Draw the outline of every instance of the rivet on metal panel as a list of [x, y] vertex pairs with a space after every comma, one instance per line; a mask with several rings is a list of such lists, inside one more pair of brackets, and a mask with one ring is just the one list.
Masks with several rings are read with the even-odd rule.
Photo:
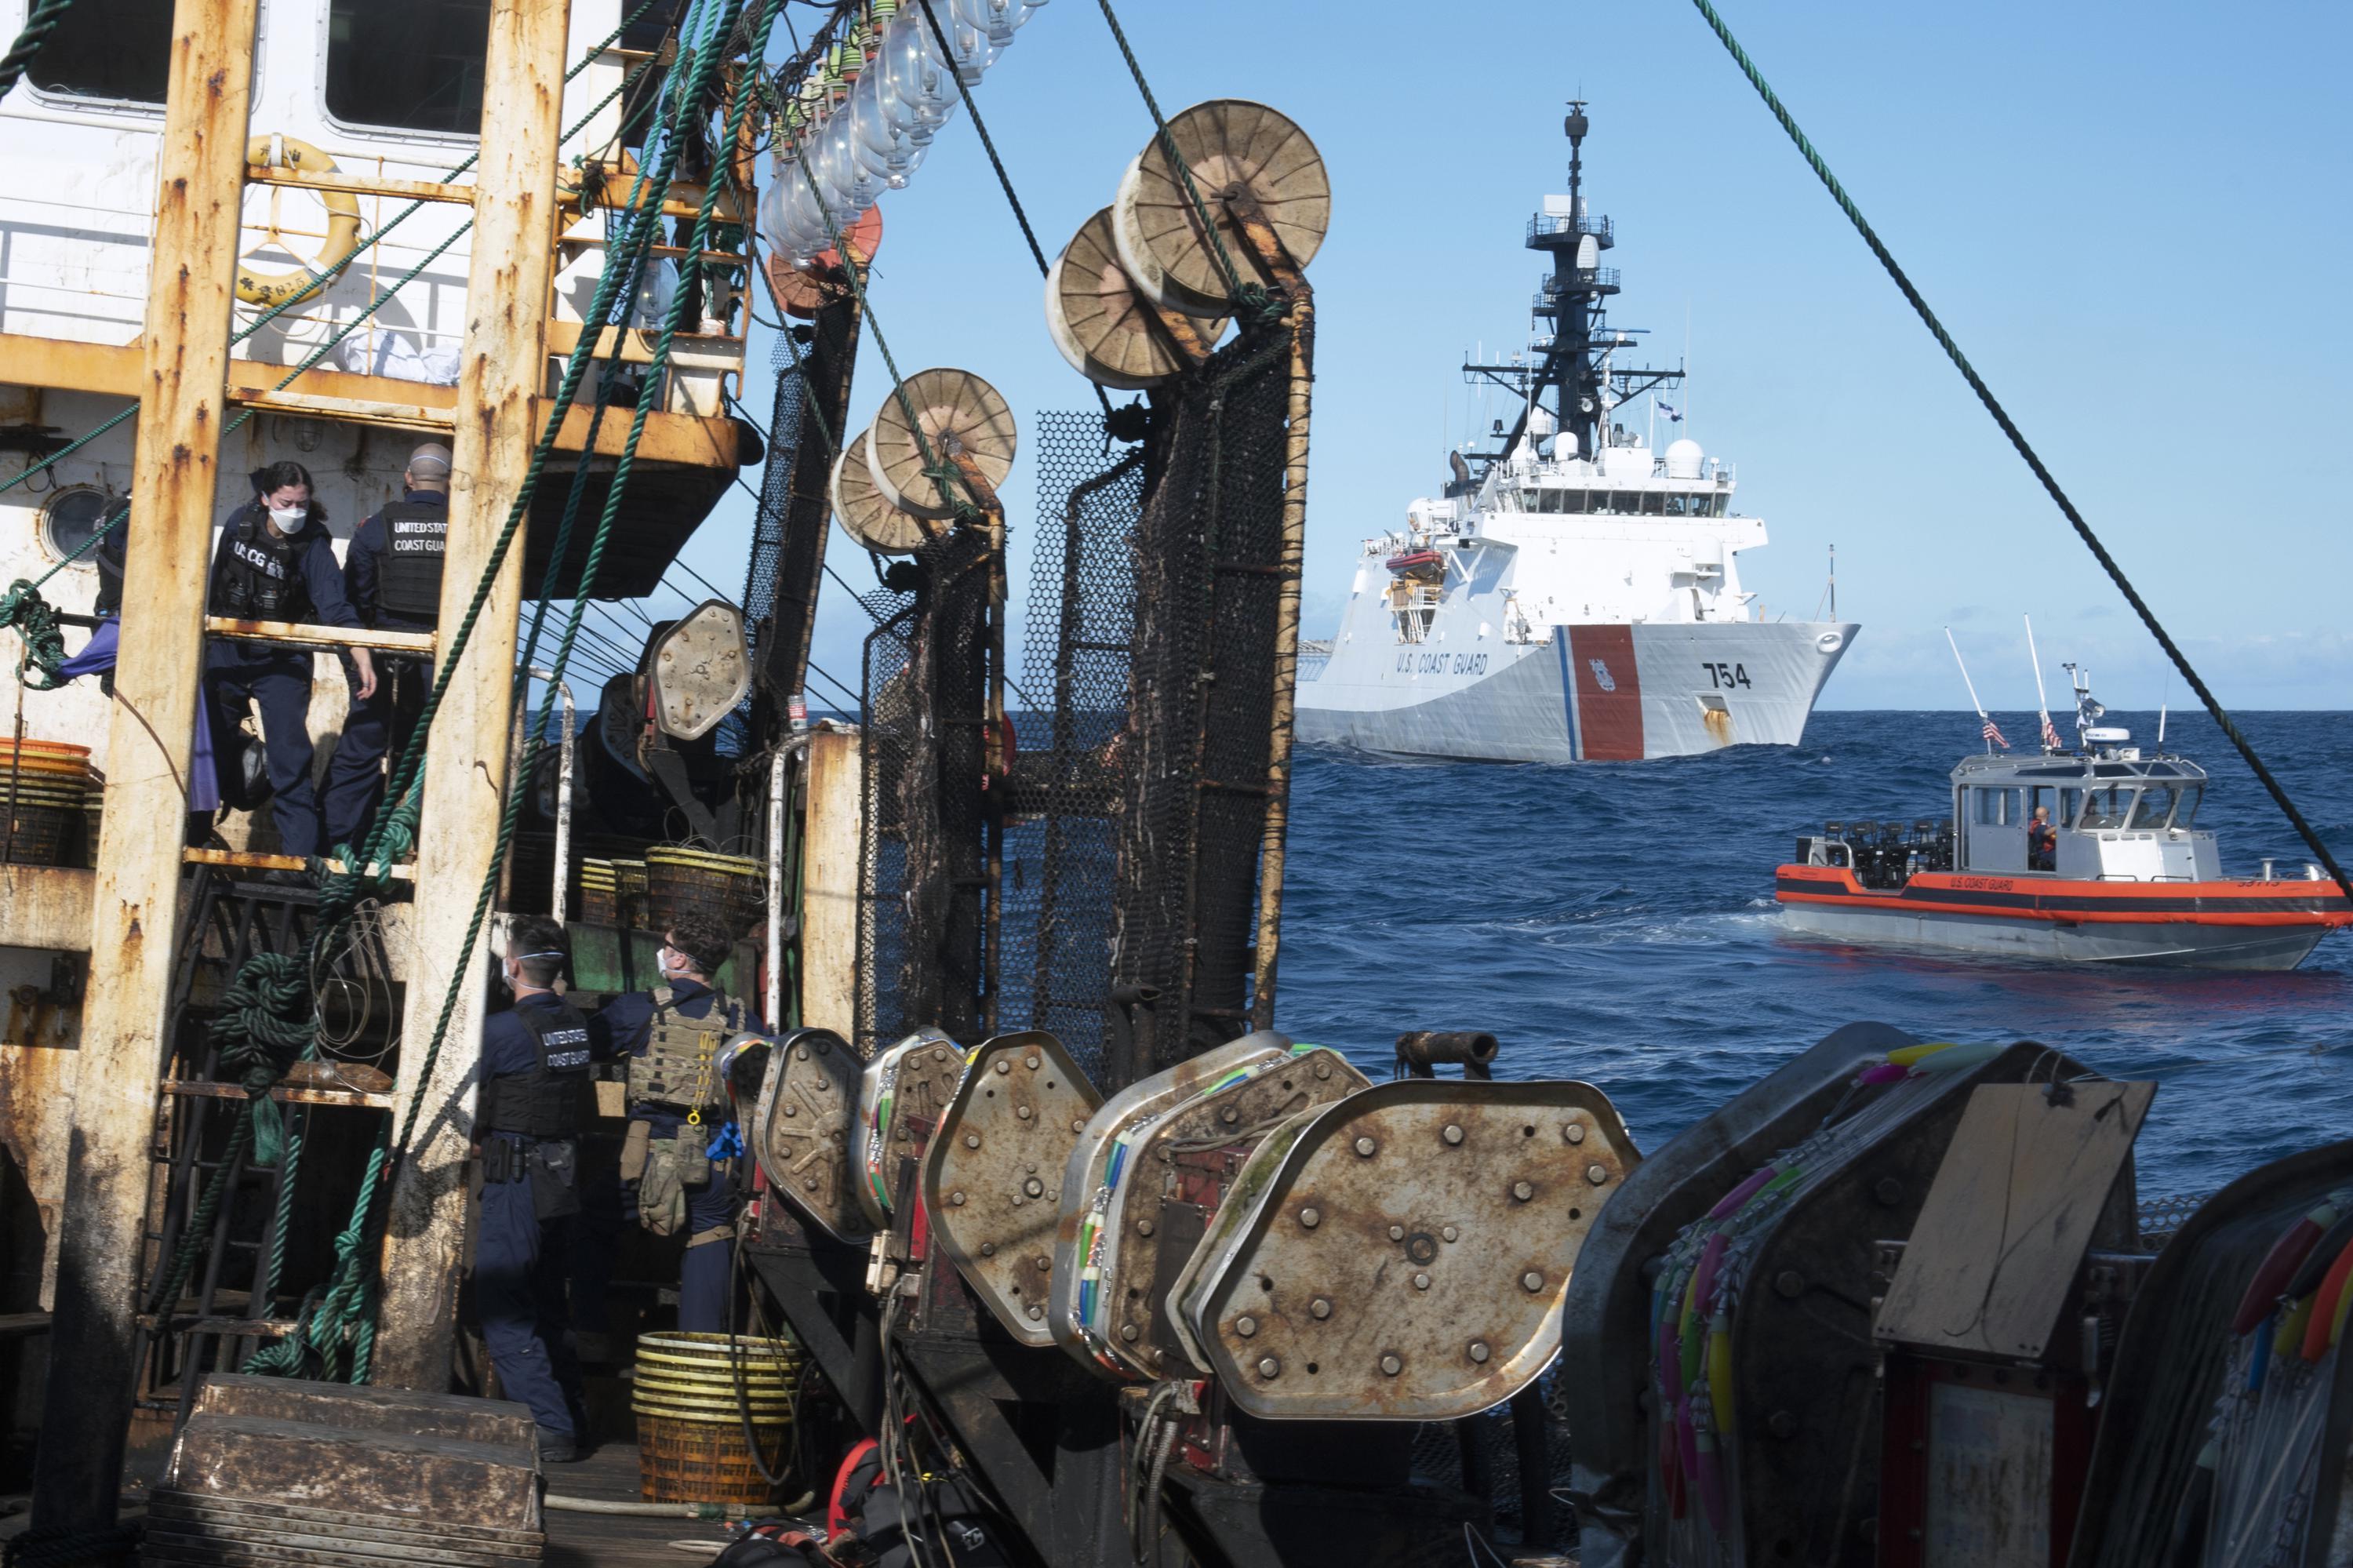
[[1402, 1358], [1393, 1351], [1381, 1355], [1379, 1361], [1380, 1370], [1386, 1374], [1393, 1377], [1400, 1374], [1403, 1369]]
[[1402, 1241], [1406, 1234], [1403, 1225], [1392, 1224], [1388, 1228], [1388, 1234], [1390, 1240], [1394, 1242]]
[[983, 1256], [993, 1256], [997, 1251], [997, 1245], [993, 1242], [985, 1242], [981, 1245], [980, 1251]]
[[1138, 1222], [1137, 1229], [1139, 1235], [1149, 1236], [1153, 1234], [1155, 1229], [1155, 1223], [1147, 1218]]
[[1222, 1109], [1219, 1115], [1219, 1118], [1223, 1123], [1231, 1124], [1239, 1121], [1240, 1113], [1238, 1107], [1230, 1105]]
[[1050, 1256], [1040, 1255], [1033, 1257], [1032, 1262], [1035, 1268], [1041, 1273], [1050, 1273], [1051, 1261]]
[[1023, 1191], [1026, 1196], [1033, 1199], [1040, 1197], [1044, 1192], [1042, 1181], [1035, 1177], [1030, 1177], [1023, 1182]]
[[1044, 1314], [1042, 1307], [1032, 1304], [1026, 1308], [1027, 1317], [1033, 1321], [1042, 1319]]
[[950, 1196], [950, 1203], [955, 1206], [963, 1206], [966, 1201], [965, 1193], [959, 1190], [952, 1192]]
[[1332, 1069], [1331, 1065], [1328, 1062], [1319, 1061], [1314, 1065], [1314, 1073], [1318, 1079], [1327, 1079], [1331, 1076]]
[[1333, 1308], [1331, 1301], [1327, 1298], [1317, 1297], [1311, 1303], [1310, 1309], [1312, 1316], [1318, 1319], [1328, 1319], [1332, 1313]]
[[1532, 1293], [1541, 1290], [1544, 1284], [1544, 1277], [1539, 1271], [1530, 1270], [1522, 1276], [1521, 1282], [1526, 1290]]
[[1484, 1340], [1473, 1340], [1469, 1344], [1468, 1352], [1471, 1360], [1475, 1363], [1484, 1364], [1490, 1358], [1491, 1351], [1489, 1346]]
[[1606, 1184], [1609, 1178], [1609, 1173], [1606, 1167], [1596, 1164], [1588, 1167], [1587, 1173], [1588, 1181], [1596, 1186]]
[[1320, 1212], [1313, 1206], [1303, 1208], [1299, 1213], [1299, 1221], [1303, 1226], [1312, 1229], [1320, 1224], [1321, 1218]]
[[1354, 1143], [1355, 1151], [1361, 1157], [1371, 1158], [1377, 1151], [1377, 1146], [1375, 1140], [1368, 1137], [1359, 1137]]
[[1248, 1338], [1255, 1335], [1258, 1326], [1256, 1319], [1249, 1315], [1242, 1315], [1234, 1321], [1235, 1331], [1241, 1337]]
[[1037, 1055], [1033, 1054], [1025, 1057], [1024, 1065], [1030, 1070], [1037, 1070], [1040, 1065], [1040, 1060]]
[[1073, 1118], [1071, 1124], [1071, 1128], [1073, 1133], [1082, 1133], [1085, 1126], [1084, 1118]]
[[1016, 1107], [1016, 1114], [1018, 1118], [1024, 1120], [1029, 1119], [1034, 1114], [1032, 1107], [1027, 1105], [1020, 1105]]
[[994, 1070], [1000, 1075], [1009, 1074], [1011, 1065], [1008, 1059], [1000, 1058], [995, 1065]]
[[1458, 1125], [1450, 1124], [1444, 1128], [1442, 1134], [1444, 1141], [1450, 1145], [1460, 1145], [1464, 1139], [1464, 1130]]
[[797, 1059], [805, 1061], [808, 1060], [810, 1055], [809, 1048], [805, 1044], [796, 1048], [796, 1055]]
[[1448, 1225], [1441, 1228], [1440, 1236], [1445, 1242], [1451, 1243], [1457, 1241], [1460, 1235], [1459, 1228], [1452, 1225]]
[[980, 1147], [982, 1141], [979, 1133], [966, 1133], [963, 1141], [966, 1149], [976, 1149]]
[[1122, 1326], [1120, 1331], [1121, 1338], [1126, 1341], [1133, 1342], [1140, 1337], [1140, 1331], [1136, 1324], [1129, 1323]]
[[950, 1053], [945, 1046], [938, 1046], [934, 1049], [932, 1055], [934, 1062], [944, 1064], [949, 1058]]
[[787, 1104], [782, 1107], [782, 1113], [786, 1118], [797, 1118], [798, 1107]]
[[1572, 1145], [1583, 1143], [1588, 1131], [1582, 1123], [1571, 1122], [1563, 1126], [1562, 1132], [1565, 1140]]
[[1535, 1189], [1531, 1183], [1524, 1181], [1514, 1183], [1512, 1189], [1512, 1195], [1515, 1201], [1525, 1202], [1532, 1200], [1535, 1195]]
[[1431, 1282], [1430, 1276], [1426, 1273], [1418, 1273], [1413, 1276], [1412, 1283], [1418, 1290], [1427, 1290], [1430, 1287]]
[[1271, 1356], [1261, 1359], [1256, 1365], [1261, 1377], [1271, 1379], [1279, 1375], [1281, 1365], [1279, 1359]]

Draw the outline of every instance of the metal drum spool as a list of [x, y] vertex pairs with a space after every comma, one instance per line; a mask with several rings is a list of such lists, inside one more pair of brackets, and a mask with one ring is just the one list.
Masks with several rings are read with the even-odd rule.
[[1062, 1177], [1071, 1150], [1102, 1097], [1055, 1037], [1042, 1031], [993, 1037], [977, 1049], [929, 1146], [923, 1169], [923, 1191], [933, 1238], [994, 1316], [1018, 1340], [1041, 1348], [1054, 1342], [1046, 1320], [1053, 1244], [1060, 1215]]
[[908, 555], [919, 550], [934, 531], [913, 514], [895, 506], [876, 489], [869, 465], [864, 459], [865, 437], [861, 435], [851, 446], [836, 456], [829, 482], [829, 495], [837, 522], [855, 542], [876, 555]]
[[1534, 1381], [1557, 1351], [1562, 1307], [1579, 1246], [1597, 1214], [1639, 1156], [1614, 1107], [1599, 1088], [1578, 1082], [1485, 1083], [1409, 1079], [1376, 1086], [1294, 1122], [1261, 1147], [1228, 1204], [1204, 1239], [1175, 1304], [1236, 1408], [1264, 1419], [1453, 1420], [1495, 1406]]
[[1105, 1102], [1082, 1132], [1063, 1172], [1061, 1210], [1052, 1255], [1052, 1294], [1048, 1319], [1054, 1340], [1084, 1364], [1122, 1379], [1149, 1379], [1152, 1371], [1131, 1361], [1090, 1324], [1101, 1319], [1096, 1297], [1103, 1286], [1101, 1263], [1111, 1239], [1104, 1227], [1134, 1131], [1162, 1113], [1189, 1100], [1234, 1072], [1290, 1057], [1290, 1040], [1271, 1031], [1261, 1031], [1216, 1048], [1130, 1086]]
[[965, 1069], [965, 1051], [942, 1032], [923, 1028], [879, 1053], [865, 1067], [853, 1131], [853, 1177], [857, 1200], [872, 1230], [888, 1229], [897, 1199], [901, 1160], [919, 1158], [923, 1146], [911, 1120], [919, 1119], [936, 1126]]
[[[1313, 143], [1297, 125], [1265, 105], [1240, 100], [1216, 100], [1193, 106], [1169, 120], [1166, 127], [1226, 253], [1248, 282], [1251, 253], [1229, 203], [1240, 199], [1255, 207], [1295, 265], [1303, 269], [1319, 249], [1331, 219], [1329, 175]], [[1113, 207], [1113, 236], [1119, 260], [1142, 294], [1163, 308], [1206, 318], [1230, 313], [1233, 289], [1191, 196], [1157, 136], [1127, 169]]]
[[1000, 485], [1010, 472], [1018, 443], [1017, 425], [1005, 400], [986, 380], [970, 372], [948, 367], [916, 372], [886, 396], [862, 444], [876, 490], [895, 507], [937, 522], [954, 518], [962, 488], [953, 480], [942, 481], [926, 472], [926, 450], [932, 462], [947, 465], [959, 456], [970, 461], [989, 487]]
[[850, 1140], [864, 1065], [840, 1036], [823, 1029], [804, 1029], [784, 1037], [771, 1054], [765, 1081], [751, 1123], [754, 1153], [770, 1186], [803, 1217], [837, 1240], [856, 1243], [871, 1232], [856, 1194]]
[[[1191, 361], [1156, 318], [1152, 302], [1142, 296], [1121, 264], [1112, 234], [1112, 209], [1104, 208], [1087, 220], [1054, 263], [1045, 286], [1045, 314], [1053, 344], [1073, 368], [1102, 387], [1132, 391], [1146, 389], [1187, 368]], [[1204, 349], [1215, 344], [1228, 324], [1221, 319], [1191, 322]]]

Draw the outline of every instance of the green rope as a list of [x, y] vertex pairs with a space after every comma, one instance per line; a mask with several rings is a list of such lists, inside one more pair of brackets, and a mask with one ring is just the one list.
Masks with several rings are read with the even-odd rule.
[[2353, 883], [2155, 615], [1883, 243], [1708, 0], [1694, 0], [1697, 8], [1841, 209], [2068, 522], [2305, 842], [2348, 899], [2353, 901]]
[[[383, 1223], [375, 1197], [385, 1172], [406, 1159], [424, 1101], [412, 1098], [395, 1137], [374, 1149], [347, 1225], [337, 1238], [334, 1279], [325, 1296], [305, 1312], [297, 1332], [254, 1358], [257, 1371], [313, 1370], [364, 1382], [372, 1362], [377, 1289], [373, 1267]], [[396, 773], [392, 796], [403, 803], [395, 817], [413, 810], [418, 792], [415, 779], [434, 717], [545, 467], [545, 462], [603, 332], [585, 333], [568, 362], [558, 395], [517, 497], [452, 644], [440, 660], [436, 681]], [[720, 50], [697, 48], [685, 89], [677, 96], [671, 132], [653, 169], [641, 169], [626, 209], [633, 217], [628, 270], [633, 276], [652, 243], [661, 217], [658, 201], [640, 209], [638, 199], [648, 185], [667, 190], [688, 119], [706, 91]], [[675, 294], [639, 397], [636, 418], [614, 475], [581, 581], [592, 583], [607, 546], [690, 290]], [[471, 953], [496, 893], [499, 869], [519, 820], [524, 790], [511, 780], [495, 848], [460, 951]], [[468, 965], [459, 964], [448, 990], [418, 1075], [427, 1081], [446, 1043]], [[607, 264], [587, 321], [608, 322], [624, 269]], [[557, 680], [568, 664], [586, 606], [575, 599], [553, 667]], [[708, 181], [691, 250], [702, 250], [721, 181]], [[754, 58], [763, 52], [784, 0], [765, 0]], [[743, 8], [743, 0], [724, 0], [712, 38], [728, 36]], [[526, 691], [539, 628], [535, 619], [532, 642], [517, 664], [516, 696]], [[751, 95], [743, 93], [728, 119], [729, 145]], [[364, 858], [375, 862], [383, 836], [379, 827]]]
[[1110, 1], [1099, 0], [1100, 7], [1156, 128], [1157, 138], [1176, 173], [1211, 246], [1237, 304], [1250, 306], [1255, 314], [1271, 315], [1280, 313], [1264, 289], [1254, 281], [1246, 283], [1231, 258], [1198, 190], [1194, 175], [1177, 147]]
[[73, 0], [38, 0], [30, 12], [26, 25], [16, 37], [5, 56], [0, 56], [0, 98], [5, 98], [20, 79], [71, 4]]

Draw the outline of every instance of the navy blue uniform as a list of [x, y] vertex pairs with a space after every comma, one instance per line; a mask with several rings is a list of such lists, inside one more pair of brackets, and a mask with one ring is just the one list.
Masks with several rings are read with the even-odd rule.
[[[374, 657], [378, 686], [370, 699], [356, 697], [356, 668], [346, 658], [343, 669], [354, 693], [345, 727], [328, 771], [322, 804], [326, 842], [359, 846], [372, 825], [387, 784], [382, 759], [406, 747], [433, 680], [432, 662], [380, 652]], [[346, 596], [364, 626], [377, 630], [431, 631], [433, 623], [393, 613], [383, 607], [380, 587], [389, 542], [385, 522], [380, 513], [363, 521], [349, 545], [343, 571]], [[409, 505], [448, 508], [444, 492], [407, 489], [403, 499]]]
[[[574, 1221], [571, 1217], [540, 1220], [536, 1174], [526, 1169], [517, 1181], [486, 1181], [482, 1189], [473, 1286], [483, 1334], [506, 1396], [528, 1405], [542, 1430], [575, 1438], [584, 1432], [582, 1386], [563, 1296]], [[520, 1000], [514, 1010], [491, 1015], [483, 1024], [481, 1078], [529, 1075], [538, 1065], [538, 1042], [518, 1015], [524, 1008], [553, 1015], [562, 1007], [556, 997], [535, 992]], [[533, 1141], [518, 1133], [494, 1131], [483, 1134], [485, 1148], [494, 1139], [511, 1144], [519, 1158]]]
[[[214, 755], [221, 759], [237, 757], [242, 748], [235, 732], [250, 702], [260, 708], [274, 813], [284, 853], [315, 855], [320, 848], [321, 815], [311, 776], [313, 748], [308, 726], [313, 656], [308, 652], [215, 638], [207, 641], [204, 688], [216, 728]], [[280, 619], [355, 629], [362, 623], [344, 594], [342, 571], [322, 517], [315, 508], [290, 543], [298, 575]], [[236, 614], [235, 607], [223, 601], [222, 584], [246, 522], [266, 517], [266, 509], [255, 501], [229, 515], [215, 554], [210, 609], [214, 614]]]
[[[680, 1287], [679, 1329], [688, 1332], [720, 1332], [725, 1330], [733, 1253], [732, 1243], [713, 1243], [685, 1249]], [[649, 993], [628, 993], [614, 998], [588, 1020], [593, 1050], [599, 1059], [644, 1054], [656, 1006]], [[715, 1162], [709, 1181], [687, 1187], [686, 1234], [691, 1236], [733, 1222], [736, 1203], [732, 1181]], [[649, 1122], [653, 1139], [697, 1135], [682, 1113], [671, 1107], [639, 1103], [629, 1107], [630, 1118]], [[696, 1019], [707, 1017], [718, 994], [706, 985], [689, 980], [670, 981], [674, 1005], [681, 1016]], [[719, 1136], [723, 1124], [705, 1119], [698, 1134], [707, 1144]]]

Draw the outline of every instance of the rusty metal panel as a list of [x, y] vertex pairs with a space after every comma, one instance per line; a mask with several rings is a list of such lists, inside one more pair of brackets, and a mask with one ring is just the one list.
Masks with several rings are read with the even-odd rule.
[[1045, 1031], [1027, 1031], [995, 1037], [978, 1047], [926, 1150], [922, 1186], [933, 1238], [998, 1321], [1021, 1342], [1041, 1348], [1054, 1342], [1046, 1320], [1053, 1244], [1060, 1213], [1064, 1169], [1080, 1134], [1101, 1104], [1101, 1097], [1060, 1042]]
[[205, 1375], [192, 1411], [193, 1415], [239, 1416], [311, 1423], [349, 1430], [393, 1431], [424, 1438], [442, 1438], [530, 1450], [535, 1442], [534, 1420], [528, 1407], [515, 1402], [261, 1375], [216, 1373]]
[[174, 1447], [165, 1489], [184, 1493], [436, 1520], [452, 1520], [508, 1529], [533, 1529], [539, 1525], [539, 1474], [533, 1447], [322, 1425], [314, 1420], [290, 1420], [243, 1415], [193, 1416]]
[[143, 1564], [196, 1563], [269, 1568], [285, 1563], [322, 1564], [335, 1568], [387, 1568], [401, 1563], [432, 1563], [438, 1568], [509, 1568], [540, 1562], [544, 1540], [539, 1529], [506, 1530], [449, 1521], [227, 1499], [158, 1488], [149, 1495], [140, 1562]]
[[1585, 1232], [1640, 1155], [1607, 1096], [1590, 1085], [1568, 1081], [1489, 1083], [1409, 1079], [1374, 1086], [1293, 1123], [1263, 1147], [1219, 1223], [1204, 1241], [1181, 1310], [1237, 1409], [1264, 1419], [1449, 1420], [1495, 1406], [1535, 1380], [1558, 1350], [1562, 1303]]
[[1106, 1101], [1084, 1128], [1066, 1164], [1061, 1187], [1063, 1196], [1052, 1258], [1052, 1293], [1048, 1318], [1055, 1341], [1085, 1365], [1124, 1379], [1149, 1377], [1148, 1372], [1130, 1366], [1090, 1324], [1102, 1282], [1101, 1259], [1109, 1238], [1103, 1225], [1135, 1132], [1156, 1116], [1202, 1093], [1230, 1075], [1292, 1054], [1289, 1039], [1271, 1031], [1260, 1031], [1188, 1059], [1165, 1071], [1140, 1079]]
[[851, 1140], [863, 1064], [839, 1035], [828, 1030], [806, 1029], [786, 1036], [773, 1051], [752, 1121], [754, 1152], [769, 1184], [803, 1216], [838, 1240], [858, 1242], [871, 1229], [858, 1197], [853, 1173]]
[[878, 1054], [864, 1068], [853, 1135], [857, 1200], [873, 1230], [888, 1229], [897, 1190], [899, 1160], [919, 1159], [923, 1139], [937, 1126], [964, 1074], [966, 1052], [944, 1033], [928, 1028], [918, 1030]]
[[1269, 1134], [1303, 1114], [1368, 1087], [1368, 1080], [1335, 1050], [1306, 1046], [1232, 1075], [1136, 1128], [1104, 1220], [1095, 1328], [1133, 1365], [1160, 1378], [1205, 1375], [1209, 1367], [1161, 1306], [1190, 1252], [1174, 1258], [1164, 1277], [1164, 1222], [1198, 1234], [1223, 1204], [1228, 1192], [1250, 1153]]

